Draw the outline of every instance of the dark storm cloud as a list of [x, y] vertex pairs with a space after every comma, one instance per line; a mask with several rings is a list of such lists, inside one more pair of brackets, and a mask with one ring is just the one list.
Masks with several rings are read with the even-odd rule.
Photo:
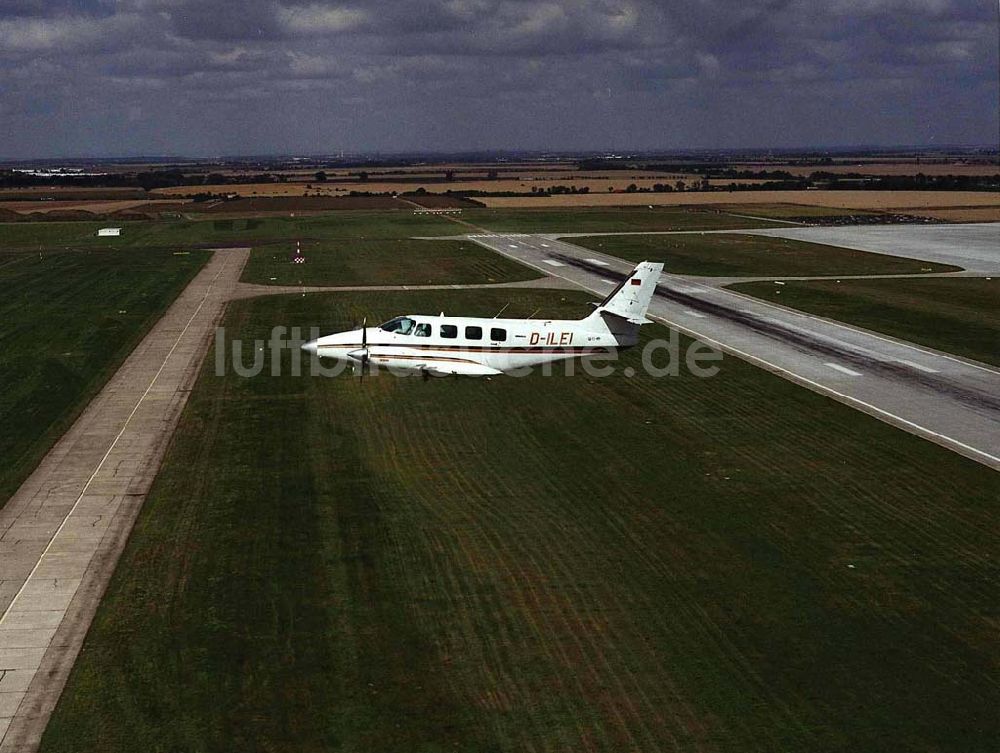
[[0, 125], [4, 136], [1, 157], [73, 153], [319, 151], [330, 149], [454, 149], [496, 147], [636, 148], [844, 143], [994, 142], [997, 134], [997, 8], [956, 0], [676, 0], [420, 0], [323, 2], [263, 0], [5, 0], [0, 6]]

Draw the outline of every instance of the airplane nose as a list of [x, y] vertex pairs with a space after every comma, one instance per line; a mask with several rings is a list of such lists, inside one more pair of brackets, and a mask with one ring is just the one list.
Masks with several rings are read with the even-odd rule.
[[317, 350], [318, 348], [316, 340], [312, 340], [304, 343], [301, 345], [301, 349], [306, 352], [315, 355], [317, 354]]

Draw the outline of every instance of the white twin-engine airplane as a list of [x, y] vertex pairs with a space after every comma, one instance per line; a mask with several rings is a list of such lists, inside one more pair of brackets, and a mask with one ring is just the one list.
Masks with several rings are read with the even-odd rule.
[[425, 375], [459, 375], [478, 376], [495, 375], [548, 362], [606, 352], [610, 348], [628, 347], [637, 344], [639, 326], [648, 322], [646, 314], [663, 267], [661, 263], [642, 262], [588, 316], [578, 320], [543, 320], [414, 315], [399, 316], [374, 328], [363, 327], [318, 338], [301, 345], [306, 352], [349, 362], [363, 373], [370, 364], [421, 372]]

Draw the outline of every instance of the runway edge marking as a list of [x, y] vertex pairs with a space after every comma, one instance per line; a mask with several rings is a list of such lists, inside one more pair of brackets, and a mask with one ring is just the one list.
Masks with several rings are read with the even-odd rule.
[[[747, 353], [733, 346], [725, 345], [690, 328], [657, 315], [649, 314], [650, 318], [672, 327], [685, 334], [711, 344], [722, 350], [775, 373], [784, 374], [789, 380], [814, 391], [837, 399], [890, 424], [910, 429], [915, 434], [961, 454], [1000, 472], [1000, 458], [948, 436], [922, 426], [862, 400], [842, 393], [761, 358]], [[547, 275], [558, 277], [595, 296], [601, 294], [584, 284], [538, 265], [528, 260], [520, 258], [516, 260]], [[477, 243], [497, 253], [509, 255], [477, 239]]]

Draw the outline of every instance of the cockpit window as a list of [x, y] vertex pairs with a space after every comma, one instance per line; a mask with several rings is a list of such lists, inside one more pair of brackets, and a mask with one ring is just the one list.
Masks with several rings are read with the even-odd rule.
[[407, 317], [397, 317], [379, 326], [382, 331], [393, 332], [404, 335], [410, 334], [415, 324], [414, 320]]
[[418, 337], [427, 337], [431, 335], [431, 324], [427, 323], [418, 323], [414, 331], [414, 335]]

